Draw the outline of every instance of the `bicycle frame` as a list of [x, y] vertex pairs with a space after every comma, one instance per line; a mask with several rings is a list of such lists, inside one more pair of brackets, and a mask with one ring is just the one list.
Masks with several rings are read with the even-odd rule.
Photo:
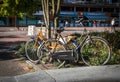
[[[57, 38], [51, 38], [54, 39], [58, 42], [59, 41], [63, 43], [66, 48], [66, 46], [70, 41], [71, 41], [77, 37], [75, 36], [64, 37], [60, 34], [62, 33], [60, 32], [61, 33], [57, 32]], [[42, 34], [42, 27], [39, 31], [37, 36], [36, 37], [34, 36], [31, 37], [31, 39], [35, 40], [34, 48], [35, 46], [36, 48], [38, 43], [39, 45], [45, 41], [45, 39]], [[54, 49], [55, 47], [55, 43], [52, 43], [52, 45], [50, 47]], [[58, 49], [60, 47], [59, 45]]]
[[[91, 35], [89, 35], [89, 33], [88, 34], [86, 28], [84, 28], [82, 35], [81, 35], [80, 40], [82, 40], [79, 45], [77, 45], [76, 51], [77, 49], [81, 48], [82, 45], [83, 45], [86, 40], [91, 38]], [[82, 39], [84, 37], [84, 39]], [[84, 34], [85, 33], [85, 34]], [[85, 36], [85, 37], [84, 36]]]
[[30, 36], [30, 37], [34, 42], [35, 40], [34, 46], [33, 44], [33, 48], [37, 48], [39, 43], [39, 46], [42, 42], [42, 40], [41, 40], [36, 36]]
[[57, 34], [58, 37], [54, 39], [57, 39], [57, 43], [58, 41], [62, 42], [62, 43], [66, 49], [69, 47], [66, 45], [70, 42], [71, 42], [75, 45], [73, 46], [76, 46], [76, 42], [75, 44], [73, 40], [77, 37], [75, 36], [70, 36], [64, 37], [61, 35], [61, 31], [60, 34], [58, 31]]

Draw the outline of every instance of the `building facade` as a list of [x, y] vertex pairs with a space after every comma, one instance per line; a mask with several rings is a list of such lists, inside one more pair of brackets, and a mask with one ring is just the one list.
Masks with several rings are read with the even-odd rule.
[[[120, 26], [120, 4], [119, 0], [64, 0], [62, 4], [61, 5], [60, 19], [59, 24], [64, 27], [65, 25], [66, 20], [68, 22], [67, 26], [72, 27], [78, 27], [76, 26], [80, 27], [80, 26], [79, 22], [75, 22], [81, 19], [81, 18], [85, 18], [84, 19], [82, 22], [83, 25], [87, 27], [93, 27], [95, 23], [96, 25], [94, 26], [102, 27], [106, 27], [110, 26], [110, 22], [112, 18], [116, 18], [116, 26]], [[44, 12], [41, 11], [37, 12], [32, 15], [34, 15], [33, 17], [29, 17], [25, 15], [23, 18], [23, 19], [12, 17], [0, 17], [0, 27], [13, 26], [18, 25], [16, 26], [20, 26], [37, 25], [35, 26], [40, 25], [41, 22], [44, 23], [43, 14], [43, 13]], [[51, 21], [51, 26], [53, 26], [52, 22]]]
[[[70, 11], [77, 12], [78, 14], [78, 18], [82, 17], [86, 17], [88, 19], [84, 21], [83, 20], [84, 26], [95, 26], [93, 25], [95, 20], [96, 23], [96, 26], [104, 27], [108, 26], [112, 26], [111, 25], [110, 23], [112, 18], [115, 18], [116, 20], [116, 26], [120, 26], [120, 1], [118, 0], [64, 0], [64, 2], [61, 7], [62, 11]], [[74, 20], [70, 21], [69, 21], [70, 23]], [[75, 20], [77, 19], [73, 19]]]

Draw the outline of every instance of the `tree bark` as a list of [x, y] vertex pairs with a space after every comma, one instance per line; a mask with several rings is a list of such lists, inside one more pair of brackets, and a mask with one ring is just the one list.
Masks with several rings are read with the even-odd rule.
[[53, 16], [54, 28], [53, 32], [55, 36], [54, 35], [55, 39], [57, 37], [55, 29], [59, 26], [59, 18], [60, 10], [60, 6], [61, 0], [52, 0], [52, 4], [53, 14], [54, 18]]
[[47, 37], [46, 35], [47, 38], [51, 38], [51, 30], [50, 23], [50, 19], [49, 6], [49, 0], [42, 0], [42, 6], [44, 18], [47, 31], [47, 35], [46, 33]]
[[50, 6], [49, 5], [50, 1], [51, 1], [52, 5], [52, 9], [53, 21], [54, 25], [53, 28], [53, 34], [56, 35], [56, 31], [54, 29], [56, 29], [59, 25], [59, 20], [60, 8], [61, 0], [47, 0], [42, 0], [42, 6], [44, 18], [47, 30], [47, 38], [51, 38], [51, 33], [50, 20], [50, 7], [49, 9]]

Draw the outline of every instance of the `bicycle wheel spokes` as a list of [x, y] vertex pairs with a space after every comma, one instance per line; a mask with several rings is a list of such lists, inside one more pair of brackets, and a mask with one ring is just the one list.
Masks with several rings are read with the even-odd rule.
[[25, 49], [26, 53], [26, 57], [32, 62], [37, 63], [38, 59], [37, 54], [37, 47], [35, 47], [35, 41], [31, 39], [32, 40], [29, 40], [26, 44]]
[[[47, 68], [45, 69], [50, 69], [59, 68], [64, 65], [65, 61], [62, 60], [58, 58], [55, 58], [52, 56], [56, 54], [53, 54], [57, 51], [59, 51], [65, 49], [62, 45], [61, 47], [61, 44], [56, 42], [57, 41], [51, 40], [49, 42], [49, 40], [45, 42], [38, 48], [38, 52], [37, 53], [39, 57], [39, 59], [43, 67]], [[54, 44], [55, 45], [52, 44], [53, 42]]]
[[84, 63], [88, 65], [103, 65], [107, 63], [110, 57], [110, 50], [108, 45], [104, 40], [97, 38], [94, 38], [87, 40], [83, 45], [81, 49], [81, 53], [82, 55], [81, 56]]

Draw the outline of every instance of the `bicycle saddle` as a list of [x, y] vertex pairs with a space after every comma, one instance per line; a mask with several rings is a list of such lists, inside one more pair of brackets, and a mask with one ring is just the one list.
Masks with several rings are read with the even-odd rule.
[[63, 32], [64, 30], [64, 28], [62, 27], [58, 27], [57, 29], [56, 27], [56, 32], [59, 33]]

